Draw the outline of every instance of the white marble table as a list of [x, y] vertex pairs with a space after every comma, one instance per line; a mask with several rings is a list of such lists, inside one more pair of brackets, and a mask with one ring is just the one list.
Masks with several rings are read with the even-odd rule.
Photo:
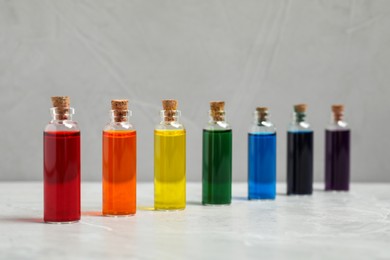
[[246, 201], [246, 184], [236, 182], [233, 186], [233, 202], [231, 206], [219, 207], [205, 207], [200, 205], [201, 191], [201, 183], [188, 183], [187, 188], [187, 209], [183, 211], [169, 212], [158, 212], [150, 210], [153, 203], [153, 185], [149, 183], [138, 183], [138, 213], [132, 217], [112, 218], [100, 216], [101, 200], [101, 183], [82, 183], [82, 220], [76, 224], [59, 225], [42, 223], [42, 183], [0, 183], [0, 259], [48, 258], [81, 259], [112, 259], [116, 258], [139, 259], [277, 259], [299, 259], [314, 258], [333, 259], [337, 258], [348, 259], [390, 259], [390, 184], [353, 184], [351, 193], [329, 193], [321, 190], [322, 184], [316, 184], [314, 196], [288, 197], [284, 195], [285, 184], [278, 185], [278, 198], [274, 201]]

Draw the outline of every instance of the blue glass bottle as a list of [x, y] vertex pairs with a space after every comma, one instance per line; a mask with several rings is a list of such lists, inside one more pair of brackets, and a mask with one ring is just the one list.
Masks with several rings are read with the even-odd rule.
[[273, 124], [268, 119], [268, 108], [264, 107], [257, 107], [254, 116], [254, 122], [250, 128], [248, 135], [248, 200], [261, 199], [275, 199], [276, 193], [276, 130]]

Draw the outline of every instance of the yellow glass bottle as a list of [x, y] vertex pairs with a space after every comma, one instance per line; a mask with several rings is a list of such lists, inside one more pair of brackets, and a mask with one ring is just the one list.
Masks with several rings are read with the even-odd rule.
[[186, 133], [184, 127], [179, 121], [180, 111], [177, 110], [177, 100], [162, 100], [164, 110], [161, 111], [162, 122], [155, 128], [154, 135], [154, 206], [155, 210], [180, 210], [185, 208], [186, 204]]

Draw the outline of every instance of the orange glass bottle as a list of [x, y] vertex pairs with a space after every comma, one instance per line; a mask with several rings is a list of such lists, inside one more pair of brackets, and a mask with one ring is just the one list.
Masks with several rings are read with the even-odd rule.
[[103, 134], [103, 211], [103, 215], [108, 216], [133, 215], [136, 213], [136, 131], [130, 123], [128, 119], [132, 112], [128, 110], [128, 100], [112, 100], [111, 103], [112, 108], [111, 113], [111, 122], [104, 127]]

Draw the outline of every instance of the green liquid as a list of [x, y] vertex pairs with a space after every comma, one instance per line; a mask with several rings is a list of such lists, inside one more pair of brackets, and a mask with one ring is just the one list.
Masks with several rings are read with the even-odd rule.
[[202, 204], [222, 205], [231, 204], [232, 174], [232, 130], [203, 130], [203, 157], [202, 200]]

